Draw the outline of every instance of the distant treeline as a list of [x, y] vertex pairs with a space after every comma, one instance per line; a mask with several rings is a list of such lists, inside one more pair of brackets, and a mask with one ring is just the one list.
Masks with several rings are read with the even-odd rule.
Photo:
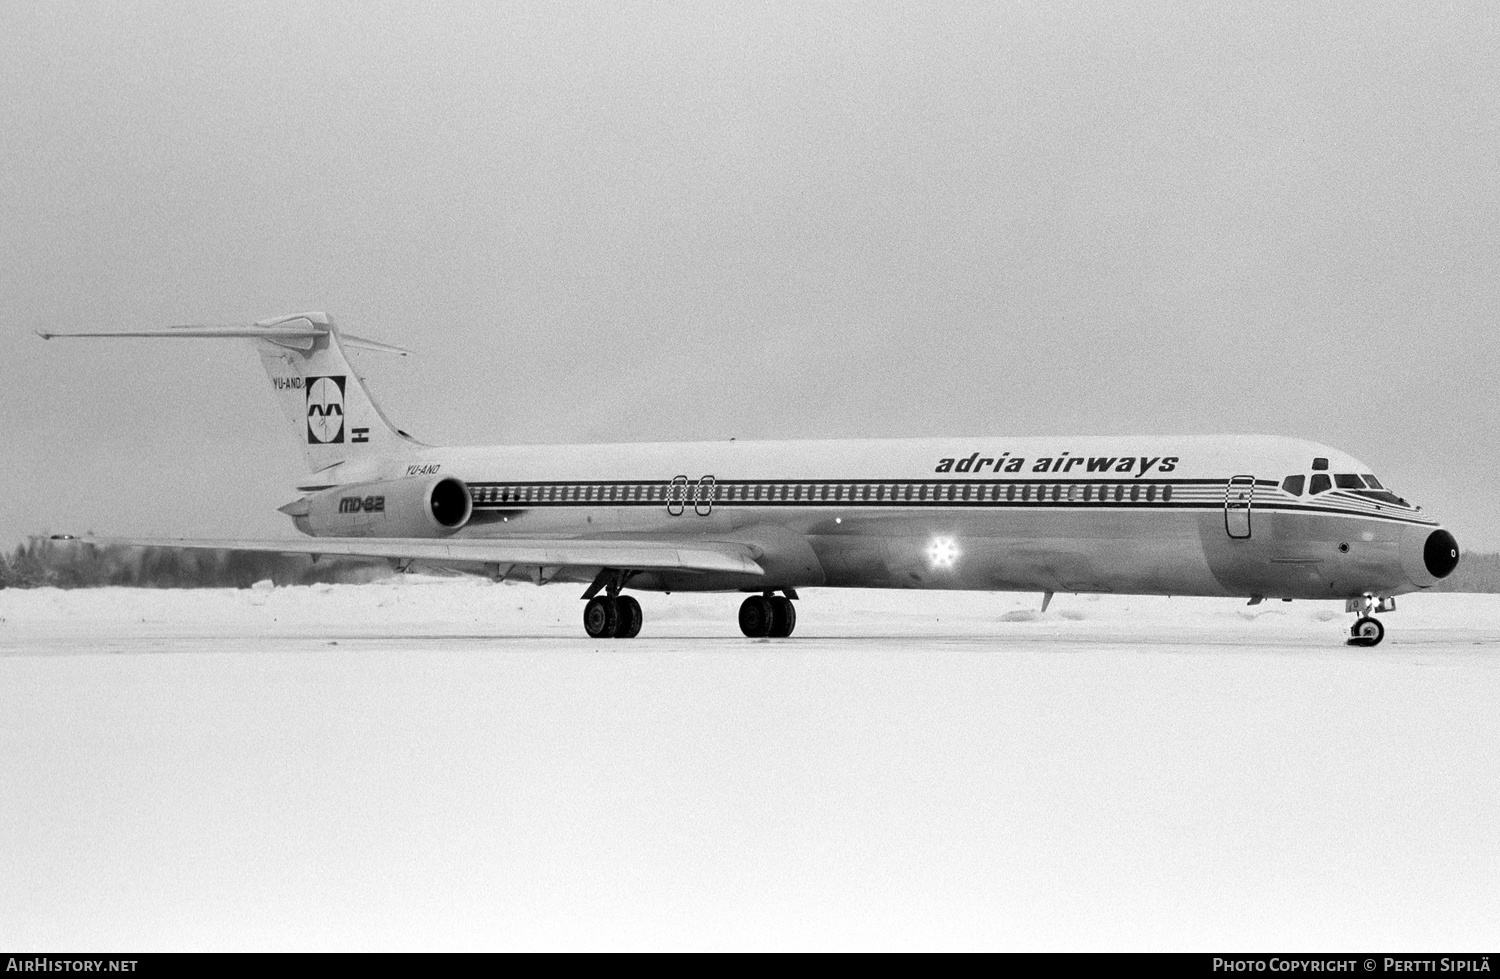
[[[189, 550], [180, 548], [103, 546], [33, 537], [8, 555], [0, 554], [0, 587], [43, 587], [78, 588], [113, 586], [161, 588], [247, 587], [268, 578], [278, 585], [325, 583], [363, 583], [391, 575], [394, 571], [385, 559], [323, 558], [315, 562], [308, 556], [225, 550]], [[1500, 553], [1467, 553], [1455, 573], [1437, 585], [1434, 591], [1500, 593]]]
[[41, 587], [78, 588], [117, 586], [157, 588], [246, 588], [267, 578], [279, 585], [368, 582], [394, 573], [385, 559], [321, 558], [315, 563], [310, 556], [227, 550], [192, 550], [180, 548], [108, 546], [33, 537], [8, 555], [0, 554], [0, 587], [30, 588]]
[[1493, 593], [1500, 592], [1500, 553], [1471, 552], [1463, 554], [1458, 568], [1446, 579], [1438, 583], [1433, 591], [1454, 592]]

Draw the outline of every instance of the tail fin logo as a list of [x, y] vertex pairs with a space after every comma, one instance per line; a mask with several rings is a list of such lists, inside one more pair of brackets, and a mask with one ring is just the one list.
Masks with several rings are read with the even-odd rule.
[[312, 377], [306, 378], [308, 444], [344, 443], [344, 408], [345, 376], [334, 376]]

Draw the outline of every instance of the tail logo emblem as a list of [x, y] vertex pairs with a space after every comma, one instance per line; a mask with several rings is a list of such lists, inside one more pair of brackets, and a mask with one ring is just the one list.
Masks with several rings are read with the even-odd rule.
[[312, 444], [342, 443], [344, 439], [344, 404], [345, 376], [310, 377], [306, 379], [308, 442]]

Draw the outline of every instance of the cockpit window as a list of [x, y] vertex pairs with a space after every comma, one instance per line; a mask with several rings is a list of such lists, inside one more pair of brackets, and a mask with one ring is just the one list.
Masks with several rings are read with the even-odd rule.
[[1386, 490], [1367, 490], [1358, 491], [1358, 495], [1368, 498], [1374, 499], [1386, 503], [1406, 507], [1410, 507], [1409, 502]]
[[1330, 477], [1324, 473], [1318, 473], [1311, 476], [1310, 487], [1310, 493], [1316, 495], [1327, 491], [1331, 488], [1332, 484]]
[[1317, 457], [1313, 459], [1311, 468], [1316, 471], [1326, 471], [1329, 467], [1329, 460], [1324, 457]]
[[1385, 488], [1382, 485], [1377, 479], [1376, 477], [1370, 474], [1365, 474], [1363, 478], [1367, 486], [1372, 489], [1381, 490]]
[[1301, 496], [1304, 490], [1305, 476], [1301, 475], [1294, 475], [1286, 478], [1282, 485], [1283, 490], [1288, 493], [1295, 496]]
[[1365, 485], [1360, 476], [1353, 474], [1347, 474], [1341, 473], [1334, 476], [1334, 480], [1337, 487], [1341, 489], [1364, 489]]

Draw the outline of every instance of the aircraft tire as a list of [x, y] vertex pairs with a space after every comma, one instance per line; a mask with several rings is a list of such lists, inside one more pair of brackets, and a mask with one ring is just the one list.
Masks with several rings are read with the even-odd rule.
[[619, 610], [614, 600], [600, 596], [589, 601], [584, 608], [584, 619], [585, 631], [591, 639], [612, 638], [616, 635], [620, 620]]
[[1363, 616], [1356, 620], [1351, 630], [1348, 645], [1371, 647], [1379, 644], [1384, 636], [1384, 629], [1382, 624], [1376, 619], [1370, 616]]
[[643, 613], [639, 603], [633, 596], [620, 596], [615, 600], [618, 611], [618, 626], [614, 636], [626, 639], [635, 638], [639, 633], [643, 623]]
[[773, 611], [771, 623], [768, 635], [773, 638], [785, 638], [790, 636], [795, 629], [796, 621], [796, 613], [794, 604], [787, 598], [778, 596], [768, 599]]
[[738, 617], [739, 625], [745, 636], [752, 638], [767, 637], [775, 617], [770, 600], [758, 595], [753, 595], [746, 599], [740, 607]]

